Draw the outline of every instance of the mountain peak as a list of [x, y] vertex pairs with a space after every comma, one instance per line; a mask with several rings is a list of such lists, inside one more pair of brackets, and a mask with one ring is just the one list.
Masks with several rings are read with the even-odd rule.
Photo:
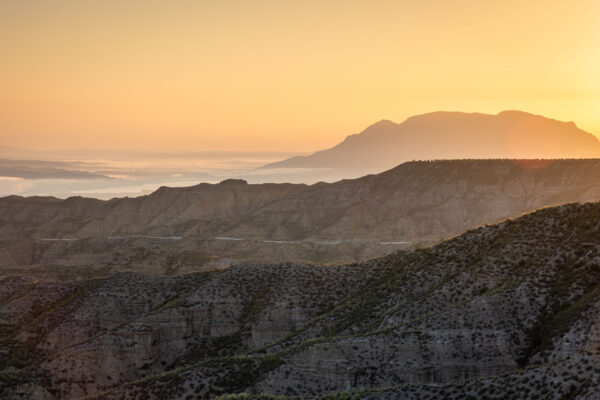
[[561, 121], [554, 120], [543, 116], [523, 111], [519, 110], [509, 109], [511, 110], [504, 110], [495, 115], [497, 116], [495, 117], [514, 119], [528, 118], [529, 119], [543, 119], [552, 121], [561, 122]]
[[[383, 119], [371, 125], [360, 133], [348, 136], [344, 141], [333, 147], [307, 156], [298, 157], [267, 165], [266, 167], [320, 169], [328, 171], [343, 171], [349, 178], [379, 172], [393, 167], [403, 162], [413, 160], [463, 159], [521, 159], [594, 158], [600, 156], [600, 141], [591, 134], [577, 128], [574, 123], [560, 121], [517, 110], [506, 110], [497, 114], [473, 113], [450, 111], [439, 111], [413, 116], [400, 123]], [[328, 179], [325, 175], [319, 179]]]
[[531, 116], [536, 115], [528, 112], [527, 112], [519, 110], [513, 109], [507, 109], [509, 110], [504, 110], [498, 113], [497, 116], [506, 115], [521, 115], [526, 116], [524, 115]]
[[382, 119], [368, 126], [365, 130], [365, 131], [375, 129], [383, 129], [398, 125], [396, 123], [390, 120], [386, 119]]
[[544, 120], [552, 123], [561, 124], [565, 124], [577, 128], [575, 122], [571, 121], [562, 121], [550, 118], [540, 115], [518, 110], [505, 110], [500, 112], [495, 116], [510, 119], [523, 119], [527, 118], [531, 119]]

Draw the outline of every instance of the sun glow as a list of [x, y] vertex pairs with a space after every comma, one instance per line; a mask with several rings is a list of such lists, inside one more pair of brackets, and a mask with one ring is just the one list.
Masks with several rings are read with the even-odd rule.
[[493, 113], [506, 109], [517, 109], [575, 122], [582, 128], [600, 135], [600, 84], [599, 80], [600, 1], [574, 0], [565, 8], [563, 2], [529, 1], [480, 2], [475, 0], [406, 2], [400, 1], [238, 1], [196, 2], [177, 0], [171, 2], [141, 1], [47, 0], [0, 2], [0, 144], [42, 148], [74, 148], [83, 147], [187, 150], [210, 149], [264, 150], [287, 149], [310, 151], [328, 146], [384, 117], [399, 122], [409, 116], [441, 109]]

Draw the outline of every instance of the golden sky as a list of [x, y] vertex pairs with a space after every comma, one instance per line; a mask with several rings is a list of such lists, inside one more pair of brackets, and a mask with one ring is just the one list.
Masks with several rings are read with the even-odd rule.
[[0, 144], [36, 148], [87, 148], [164, 150], [281, 150], [310, 151], [330, 146], [384, 117], [399, 122], [412, 115], [438, 110], [476, 111], [494, 113], [507, 109], [519, 109], [577, 123], [582, 128], [600, 136], [600, 0], [533, 0], [527, 1], [437, 0], [404, 1], [220, 0], [4, 0], [0, 2]]

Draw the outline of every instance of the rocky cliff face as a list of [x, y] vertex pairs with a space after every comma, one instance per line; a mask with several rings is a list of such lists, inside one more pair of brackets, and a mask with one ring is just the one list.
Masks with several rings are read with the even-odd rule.
[[366, 398], [413, 399], [452, 398], [595, 399], [600, 387], [600, 228], [600, 203], [548, 208], [519, 218], [473, 230], [434, 247], [396, 254], [358, 264], [327, 267], [294, 263], [274, 264], [247, 263], [223, 270], [168, 277], [123, 273], [104, 278], [64, 282], [45, 282], [27, 277], [10, 277], [0, 281], [0, 321], [2, 345], [0, 355], [0, 395], [9, 398], [67, 399], [82, 398], [120, 399], [209, 398], [223, 394], [248, 393], [247, 397], [264, 398], [268, 395], [331, 398]]
[[81, 198], [58, 199], [9, 197], [0, 200], [0, 263], [5, 274], [18, 273], [25, 267], [38, 276], [49, 275], [65, 279], [101, 276], [117, 271], [133, 271], [166, 275], [221, 269], [243, 261], [301, 261], [327, 263], [355, 262], [380, 256], [399, 250], [434, 244], [472, 228], [514, 217], [546, 206], [600, 200], [600, 160], [540, 160], [524, 161], [502, 160], [461, 160], [457, 161], [409, 162], [380, 174], [328, 184], [303, 185], [277, 184], [249, 185], [237, 180], [216, 185], [202, 184], [187, 188], [162, 188], [148, 196], [104, 201]]

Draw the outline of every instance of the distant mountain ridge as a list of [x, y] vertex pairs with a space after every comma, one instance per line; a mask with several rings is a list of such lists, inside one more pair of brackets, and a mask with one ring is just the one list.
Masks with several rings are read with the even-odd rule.
[[360, 133], [348, 136], [344, 141], [334, 147], [305, 156], [298, 156], [266, 165], [262, 168], [311, 168], [347, 171], [352, 176], [384, 171], [406, 161], [416, 160], [459, 159], [591, 158], [600, 156], [600, 141], [593, 135], [580, 129], [572, 122], [564, 122], [520, 111], [508, 110], [495, 115], [489, 114], [439, 111], [410, 117], [400, 124], [387, 120], [382, 120], [370, 126]]
[[150, 195], [133, 198], [117, 198], [107, 201], [77, 197], [62, 200], [48, 197], [0, 197], [0, 274], [16, 273], [21, 267], [35, 265], [40, 271], [103, 274], [107, 271], [141, 271], [159, 274], [172, 274], [215, 269], [247, 260], [294, 261], [301, 260], [322, 263], [354, 262], [384, 255], [399, 249], [433, 244], [484, 224], [493, 223], [547, 206], [600, 200], [600, 160], [467, 160], [408, 162], [383, 173], [331, 183], [307, 184], [247, 184], [242, 180], [227, 180], [219, 184], [203, 184], [182, 188], [162, 187]]

